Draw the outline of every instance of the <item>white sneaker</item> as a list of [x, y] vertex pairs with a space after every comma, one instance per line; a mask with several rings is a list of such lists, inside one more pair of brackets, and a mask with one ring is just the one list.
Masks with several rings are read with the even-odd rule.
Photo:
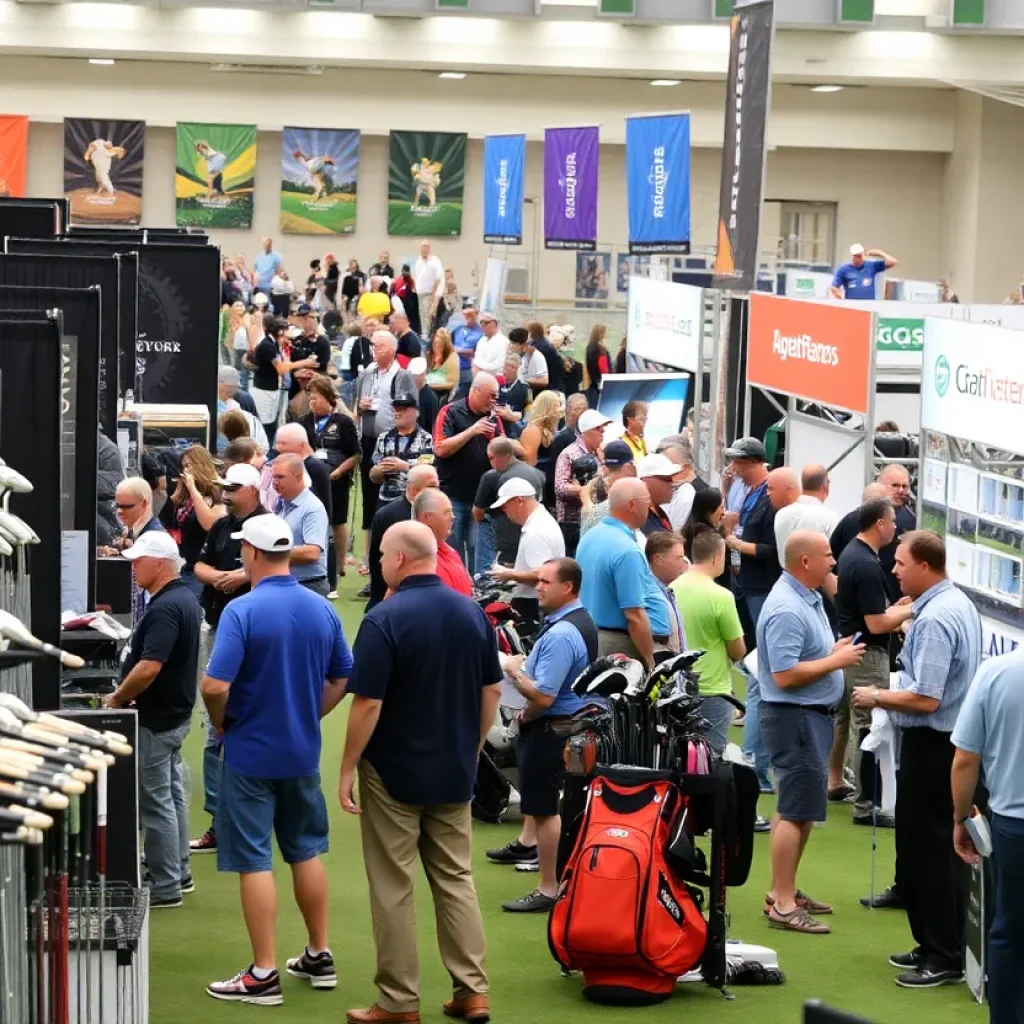
[[338, 598], [338, 594], [337, 590], [333, 590], [328, 593], [327, 598], [329, 600], [334, 600]]

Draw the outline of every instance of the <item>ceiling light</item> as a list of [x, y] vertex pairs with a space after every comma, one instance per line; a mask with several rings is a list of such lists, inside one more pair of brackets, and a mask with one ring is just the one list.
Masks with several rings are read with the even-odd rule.
[[682, 84], [681, 80], [667, 79], [657, 79], [651, 81], [649, 85], [656, 87], [673, 87]]
[[442, 79], [455, 80], [462, 80], [466, 78], [466, 73], [449, 71], [440, 73], [438, 77]]
[[115, 60], [110, 58], [90, 58], [88, 62], [92, 65], [96, 65], [107, 66], [115, 64]]
[[817, 93], [833, 93], [841, 91], [845, 88], [843, 85], [833, 84], [821, 84], [811, 87], [810, 91]]

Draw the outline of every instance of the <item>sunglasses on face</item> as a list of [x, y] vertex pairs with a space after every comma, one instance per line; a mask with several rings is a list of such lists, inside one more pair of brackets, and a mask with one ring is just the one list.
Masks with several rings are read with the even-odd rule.
[[137, 506], [139, 502], [134, 502], [129, 504], [121, 503], [116, 503], [117, 509], [125, 511], [130, 510]]

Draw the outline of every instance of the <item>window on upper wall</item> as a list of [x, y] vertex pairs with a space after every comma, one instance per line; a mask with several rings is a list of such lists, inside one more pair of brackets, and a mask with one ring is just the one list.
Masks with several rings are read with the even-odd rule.
[[837, 203], [820, 202], [778, 201], [778, 259], [806, 262], [810, 264], [832, 265], [835, 253], [835, 235], [837, 216]]

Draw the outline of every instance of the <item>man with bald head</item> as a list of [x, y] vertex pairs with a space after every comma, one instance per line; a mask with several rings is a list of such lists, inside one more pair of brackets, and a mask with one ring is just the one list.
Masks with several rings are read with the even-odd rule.
[[288, 523], [293, 535], [293, 546], [290, 557], [291, 573], [301, 585], [325, 597], [330, 591], [327, 574], [327, 550], [330, 528], [328, 514], [323, 504], [306, 484], [303, 460], [297, 454], [279, 454], [272, 466], [274, 485], [279, 495], [274, 511]]
[[[443, 1007], [446, 1016], [470, 1020], [489, 1020], [484, 931], [472, 877], [470, 808], [480, 750], [497, 710], [502, 675], [494, 630], [475, 602], [444, 585], [436, 573], [436, 537], [424, 524], [412, 522], [392, 525], [382, 541], [382, 573], [393, 594], [364, 617], [353, 652], [357, 664], [347, 684], [352, 700], [338, 792], [343, 811], [359, 815], [377, 954], [375, 1005], [347, 1013], [348, 1022], [419, 1021], [420, 999], [414, 892], [418, 858], [431, 882], [441, 959], [454, 984], [453, 999]], [[358, 808], [354, 791], [356, 772], [359, 776]]]
[[423, 491], [413, 500], [412, 511], [413, 519], [429, 528], [436, 540], [436, 572], [443, 583], [466, 596], [472, 596], [472, 581], [457, 552], [446, 542], [452, 528], [452, 502], [440, 489], [431, 488]]
[[831, 537], [840, 516], [824, 504], [830, 493], [829, 473], [826, 467], [820, 464], [809, 464], [802, 469], [798, 486], [798, 495], [795, 500], [777, 511], [775, 521], [775, 533], [781, 564], [784, 560], [785, 546], [789, 536], [797, 530], [810, 530]]
[[767, 598], [757, 626], [758, 680], [761, 697], [758, 722], [776, 780], [778, 800], [771, 841], [772, 886], [765, 900], [769, 926], [806, 934], [824, 934], [831, 930], [812, 916], [831, 914], [832, 908], [797, 889], [796, 873], [814, 822], [826, 819], [828, 758], [833, 738], [833, 715], [844, 694], [843, 670], [860, 662], [865, 648], [848, 637], [836, 642], [823, 609], [819, 589], [834, 564], [827, 538], [815, 531], [796, 531], [787, 539], [784, 571]]
[[666, 650], [672, 631], [671, 610], [637, 541], [636, 533], [647, 521], [651, 497], [646, 485], [636, 478], [624, 478], [614, 483], [609, 492], [609, 515], [581, 539], [576, 558], [583, 572], [580, 599], [598, 627], [599, 656], [623, 652], [653, 668], [656, 650]]
[[310, 482], [310, 488], [315, 496], [322, 502], [330, 518], [332, 511], [332, 495], [329, 465], [325, 460], [317, 458], [311, 445], [305, 428], [298, 423], [288, 423], [278, 428], [273, 446], [278, 454], [290, 454], [298, 456], [302, 461]]
[[[832, 551], [837, 563], [843, 551], [847, 545], [859, 532], [859, 515], [860, 505], [840, 518], [830, 535]], [[874, 482], [867, 485], [862, 492], [861, 503], [876, 499], [889, 497], [888, 489], [882, 483]]]

